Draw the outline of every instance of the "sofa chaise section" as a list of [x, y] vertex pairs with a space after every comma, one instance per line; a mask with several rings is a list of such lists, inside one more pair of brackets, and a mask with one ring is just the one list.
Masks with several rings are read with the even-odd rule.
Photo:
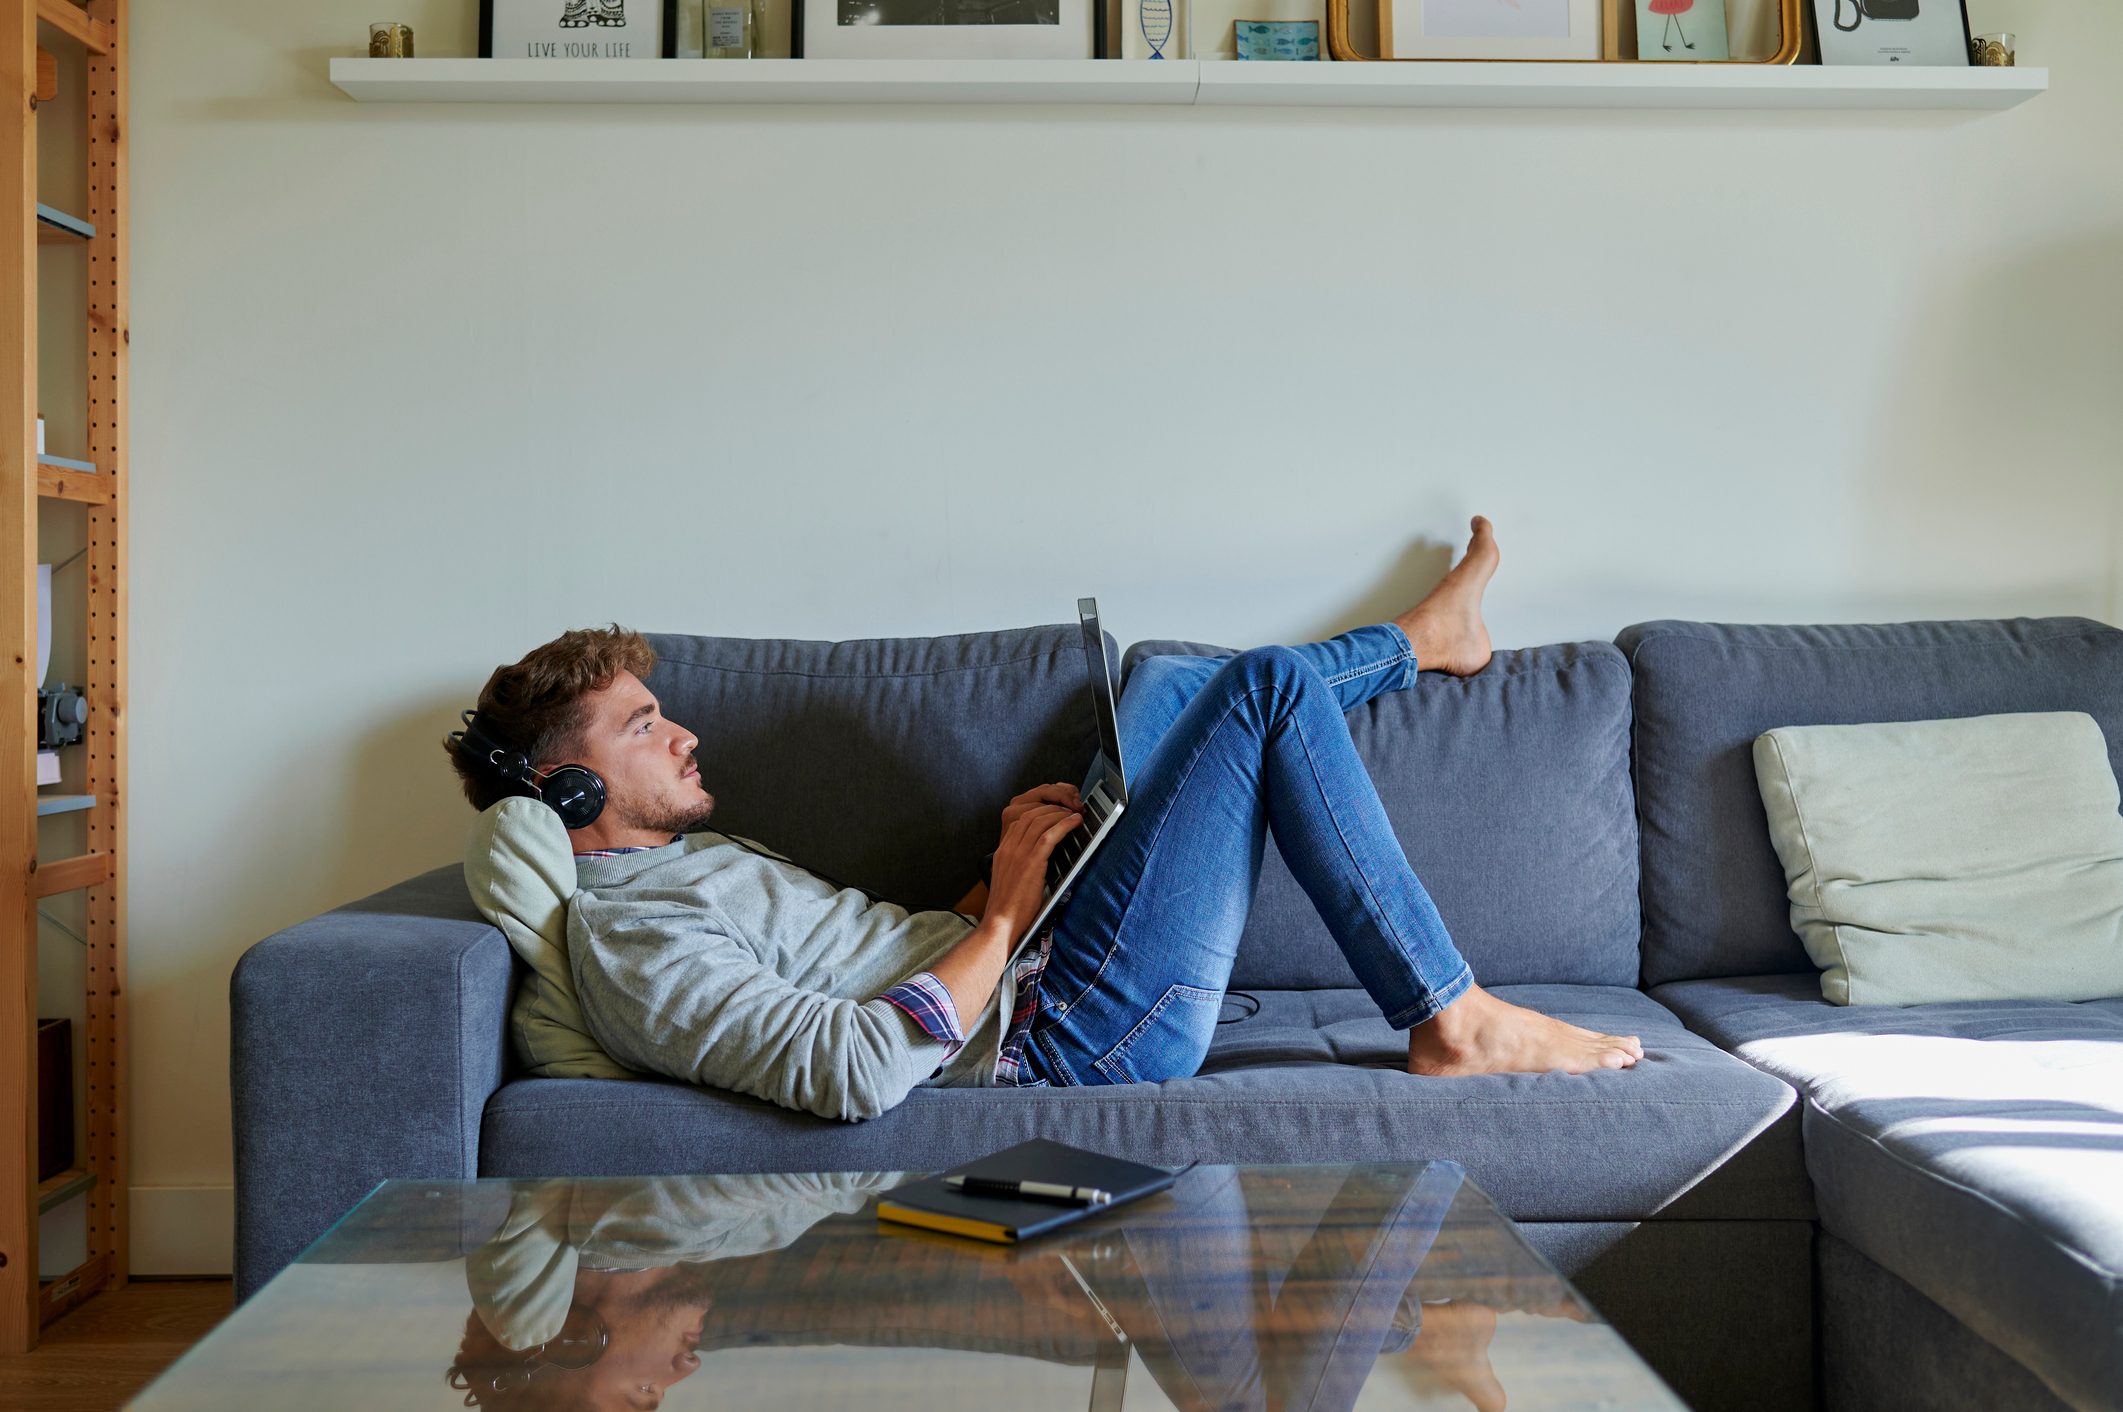
[[[1803, 1093], [1805, 1153], [1825, 1231], [2026, 1367], [2066, 1405], [2089, 1410], [2123, 1408], [2123, 999], [2091, 1002], [1990, 1001], [1897, 1008], [1829, 1006], [1811, 976], [1677, 982], [1655, 993], [1701, 1033]], [[1862, 1276], [1852, 1272], [1848, 1292], [1861, 1297]]]
[[[1801, 1136], [1820, 1211], [1823, 1384], [1834, 1412], [1885, 1405], [1978, 1409], [2004, 1405], [2123, 1407], [2123, 1003], [1990, 1002], [1902, 1007], [1830, 1007], [1796, 933], [1751, 762], [1753, 738], [1774, 726], [1940, 719], [2026, 711], [2086, 711], [2107, 737], [2111, 767], [2123, 775], [2123, 632], [2082, 618], [1793, 627], [1664, 622], [1633, 626], [1616, 639], [1634, 669], [1636, 798], [1644, 848], [1644, 982], [1696, 1030], [1797, 1088], [1805, 1098]], [[1884, 1351], [1939, 1371], [1927, 1398], [1877, 1365]]]

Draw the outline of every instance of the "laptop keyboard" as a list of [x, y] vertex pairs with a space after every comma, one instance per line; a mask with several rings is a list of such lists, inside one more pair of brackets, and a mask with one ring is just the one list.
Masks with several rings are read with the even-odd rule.
[[1102, 781], [1087, 795], [1081, 796], [1084, 817], [1083, 822], [1057, 845], [1050, 857], [1047, 883], [1050, 890], [1058, 888], [1105, 820], [1113, 812], [1112, 802]]

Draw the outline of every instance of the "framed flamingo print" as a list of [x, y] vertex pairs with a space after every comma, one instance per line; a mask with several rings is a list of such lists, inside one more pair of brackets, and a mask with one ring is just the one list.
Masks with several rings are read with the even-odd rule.
[[[1599, 60], [1602, 56], [1603, 26], [1602, 0], [1381, 0], [1379, 22], [1382, 57], [1397, 59]], [[1701, 3], [1719, 3], [1723, 0], [1697, 0]]]
[[1731, 57], [1724, 0], [1634, 0], [1636, 11], [1637, 57], [1641, 60], [1723, 61]]

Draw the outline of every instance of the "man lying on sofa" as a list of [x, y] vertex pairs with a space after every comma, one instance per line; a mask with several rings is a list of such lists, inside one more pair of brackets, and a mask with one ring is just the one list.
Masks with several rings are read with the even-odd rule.
[[1074, 784], [1042, 784], [1007, 803], [990, 877], [951, 911], [911, 911], [827, 880], [750, 842], [703, 829], [715, 806], [694, 762], [697, 737], [665, 717], [644, 683], [655, 657], [643, 638], [621, 629], [572, 631], [491, 675], [471, 722], [478, 744], [453, 737], [451, 756], [476, 809], [528, 792], [571, 765], [602, 778], [604, 805], [570, 832], [579, 887], [566, 912], [568, 962], [585, 1020], [598, 1043], [620, 1063], [839, 1119], [865, 1119], [894, 1107], [915, 1085], [1074, 1085], [1152, 1081], [1194, 1075], [1209, 1046], [1248, 912], [1267, 828], [1364, 986], [1393, 1027], [1410, 1031], [1409, 1071], [1437, 1075], [1629, 1068], [1643, 1053], [1636, 1037], [1597, 1034], [1505, 1002], [1480, 989], [1403, 853], [1349, 733], [1343, 713], [1430, 670], [1471, 676], [1491, 658], [1480, 600], [1500, 558], [1488, 521], [1476, 516], [1468, 553], [1429, 597], [1392, 620], [1301, 647], [1264, 647], [1221, 658], [1156, 656], [1137, 665], [1119, 702], [1121, 748], [1132, 763], [1129, 806], [1052, 921], [1011, 963], [1014, 944], [1042, 903], [1049, 853], [1081, 821]]

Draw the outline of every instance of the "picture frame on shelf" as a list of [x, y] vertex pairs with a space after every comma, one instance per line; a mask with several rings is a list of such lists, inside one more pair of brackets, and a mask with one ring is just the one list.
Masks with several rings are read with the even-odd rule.
[[1456, 60], [1601, 60], [1605, 27], [1603, 0], [1378, 0], [1381, 57], [1393, 59]]
[[1131, 60], [1191, 59], [1192, 0], [1117, 0], [1115, 11], [1118, 21], [1109, 21], [1119, 33], [1112, 57]]
[[[1726, 37], [1726, 54], [1716, 59], [1700, 53], [1686, 55], [1686, 63], [1781, 64], [1810, 61], [1806, 7], [1810, 0], [1724, 0], [1721, 17]], [[1684, 62], [1682, 53], [1646, 58], [1639, 50], [1639, 12], [1649, 8], [1641, 0], [1608, 0], [1606, 14], [1607, 32], [1603, 56], [1610, 62]], [[1705, 12], [1705, 0], [1697, 0], [1692, 14]], [[1653, 15], [1652, 22], [1663, 24], [1661, 17]], [[1688, 27], [1692, 38], [1696, 32], [1691, 22]]]
[[1633, 0], [1638, 40], [1636, 59], [1649, 62], [1723, 62], [1731, 57], [1727, 33], [1725, 0]]
[[[1552, 63], [1636, 62], [1636, 0], [1559, 0], [1524, 0], [1515, 9], [1509, 0], [1353, 0], [1375, 9], [1378, 52], [1366, 52], [1356, 41], [1349, 0], [1325, 0], [1327, 57], [1337, 61], [1427, 62], [1529, 62]], [[1743, 57], [1692, 62], [1788, 65], [1797, 60], [1807, 45], [1806, 0], [1723, 0], [1731, 51]], [[1694, 0], [1698, 7], [1718, 0]]]
[[802, 56], [807, 59], [863, 58], [884, 59], [1090, 59], [1099, 57], [1103, 26], [1103, 0], [803, 0], [799, 17]]
[[1242, 22], [1315, 22], [1324, 35], [1325, 0], [1188, 0], [1189, 22], [1189, 57], [1205, 60], [1238, 60], [1237, 25]]
[[479, 58], [529, 58], [561, 62], [584, 59], [657, 59], [665, 56], [672, 26], [673, 0], [479, 0]]
[[1912, 67], [1970, 67], [1970, 27], [1964, 0], [1813, 0], [1821, 64], [1838, 66], [1853, 65]]

